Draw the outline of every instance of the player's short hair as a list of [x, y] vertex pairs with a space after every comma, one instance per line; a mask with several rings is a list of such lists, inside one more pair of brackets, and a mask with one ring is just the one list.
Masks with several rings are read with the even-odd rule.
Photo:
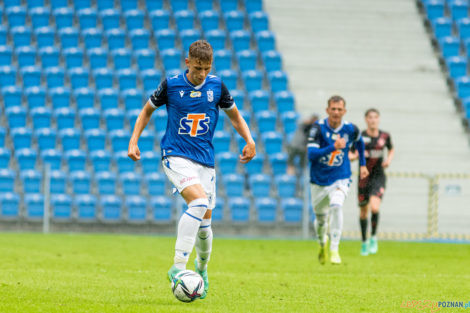
[[212, 59], [213, 51], [211, 46], [207, 41], [203, 40], [197, 40], [190, 45], [189, 50], [189, 58], [193, 58], [205, 63], [211, 63]]
[[329, 98], [327, 103], [329, 108], [331, 103], [341, 102], [342, 101], [344, 105], [345, 108], [346, 106], [346, 102], [343, 97], [342, 97], [338, 95], [334, 95]]
[[371, 113], [375, 113], [380, 116], [380, 112], [377, 110], [379, 109], [371, 108], [366, 111], [364, 116], [366, 117]]

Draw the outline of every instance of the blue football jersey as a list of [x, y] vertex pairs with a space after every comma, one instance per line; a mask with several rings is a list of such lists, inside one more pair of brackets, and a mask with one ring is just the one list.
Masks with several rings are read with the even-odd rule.
[[[352, 145], [354, 144], [359, 153], [359, 164], [365, 165], [364, 150], [364, 144], [362, 140], [361, 134], [357, 126], [345, 121], [336, 129], [332, 129], [328, 123], [328, 118], [317, 121], [310, 130], [308, 141], [308, 155], [310, 162], [310, 182], [318, 185], [325, 186], [331, 185], [338, 180], [350, 178], [351, 174], [350, 163], [348, 152]], [[336, 150], [333, 143], [338, 139], [338, 135], [346, 140], [346, 147], [340, 150]]]
[[214, 167], [214, 149], [212, 141], [219, 114], [219, 108], [227, 110], [232, 108], [235, 104], [228, 90], [219, 77], [212, 75], [208, 75], [204, 82], [197, 86], [193, 85], [186, 77], [187, 70], [185, 73], [171, 77], [165, 79], [150, 97], [149, 102], [156, 108], [165, 105], [168, 115], [168, 120], [165, 134], [161, 141], [161, 147], [162, 157], [169, 156], [178, 156], [187, 158], [206, 166], [210, 167]]

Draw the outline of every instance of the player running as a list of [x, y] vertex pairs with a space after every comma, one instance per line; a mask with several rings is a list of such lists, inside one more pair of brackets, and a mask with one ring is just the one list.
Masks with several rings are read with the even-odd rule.
[[188, 58], [184, 59], [188, 69], [185, 73], [165, 79], [150, 97], [139, 115], [129, 145], [128, 156], [135, 161], [140, 159], [140, 153], [137, 143], [154, 110], [166, 104], [168, 119], [166, 132], [161, 141], [162, 161], [164, 172], [185, 200], [188, 208], [179, 220], [175, 249], [174, 264], [167, 273], [170, 282], [179, 271], [185, 270], [188, 259], [195, 244], [197, 255], [195, 266], [196, 272], [203, 276], [205, 288], [202, 298], [206, 297], [209, 286], [207, 271], [207, 264], [210, 258], [212, 243], [211, 214], [216, 202], [216, 182], [214, 164], [214, 151], [212, 140], [219, 114], [219, 108], [223, 109], [230, 119], [233, 126], [246, 142], [240, 157], [240, 163], [248, 163], [256, 154], [255, 143], [245, 121], [240, 114], [228, 90], [219, 77], [210, 75], [212, 60], [212, 48], [209, 43], [200, 39], [190, 45]]
[[363, 179], [368, 175], [364, 155], [364, 146], [359, 129], [355, 125], [343, 120], [346, 111], [344, 98], [338, 96], [333, 96], [328, 100], [327, 113], [329, 117], [318, 121], [311, 128], [308, 140], [308, 157], [311, 163], [310, 172], [311, 193], [312, 203], [316, 217], [314, 224], [320, 245], [319, 262], [324, 265], [326, 258], [327, 229], [329, 225], [330, 247], [330, 263], [335, 264], [340, 264], [341, 260], [338, 249], [342, 230], [343, 222], [342, 206], [349, 189], [351, 172], [348, 154], [350, 147], [354, 144], [359, 153], [360, 165], [360, 175]]
[[[385, 189], [386, 181], [386, 177], [384, 169], [390, 165], [394, 155], [394, 149], [392, 143], [390, 134], [379, 129], [380, 118], [380, 114], [377, 109], [371, 108], [365, 112], [365, 120], [367, 125], [367, 129], [361, 133], [365, 144], [365, 155], [367, 168], [370, 174], [367, 178], [359, 179], [358, 188], [358, 201], [360, 209], [360, 223], [362, 238], [361, 255], [376, 254], [378, 251], [378, 244], [376, 235], [379, 216], [379, 210], [381, 202]], [[369, 241], [367, 241], [368, 215], [369, 206], [371, 211], [371, 236]], [[352, 148], [351, 159], [357, 158], [357, 152]], [[384, 161], [385, 147], [388, 151], [386, 159]]]

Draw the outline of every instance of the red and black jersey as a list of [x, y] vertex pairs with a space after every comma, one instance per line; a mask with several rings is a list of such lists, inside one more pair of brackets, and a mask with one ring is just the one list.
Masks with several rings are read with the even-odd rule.
[[393, 147], [390, 134], [386, 132], [379, 130], [379, 135], [376, 137], [371, 137], [365, 129], [362, 133], [362, 137], [365, 145], [365, 151], [366, 165], [370, 175], [383, 174], [384, 172], [382, 165], [385, 156], [385, 147], [390, 151]]

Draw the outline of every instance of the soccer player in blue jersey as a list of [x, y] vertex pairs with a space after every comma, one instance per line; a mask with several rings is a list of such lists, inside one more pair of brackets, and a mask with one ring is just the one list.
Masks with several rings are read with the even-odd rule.
[[219, 109], [223, 109], [230, 119], [233, 126], [246, 142], [240, 157], [240, 163], [248, 163], [256, 154], [255, 144], [248, 127], [226, 87], [219, 77], [210, 74], [212, 61], [212, 47], [205, 40], [199, 40], [191, 44], [186, 62], [188, 69], [182, 74], [166, 78], [151, 96], [138, 116], [129, 145], [128, 156], [135, 161], [140, 159], [140, 153], [137, 143], [154, 110], [165, 105], [168, 115], [166, 132], [161, 141], [162, 161], [164, 172], [185, 200], [188, 208], [179, 220], [175, 249], [174, 264], [167, 273], [170, 280], [179, 272], [186, 269], [186, 264], [194, 246], [196, 246], [197, 257], [195, 261], [195, 270], [204, 278], [205, 288], [202, 298], [206, 297], [209, 286], [207, 267], [212, 247], [211, 213], [216, 201], [216, 181], [214, 165], [214, 149], [212, 140], [219, 114]]
[[320, 245], [319, 262], [324, 265], [326, 258], [327, 229], [329, 225], [330, 249], [330, 263], [335, 264], [340, 264], [341, 260], [338, 249], [343, 225], [343, 218], [342, 207], [349, 189], [351, 172], [348, 154], [351, 145], [355, 145], [359, 154], [360, 170], [360, 177], [365, 178], [368, 174], [364, 154], [364, 144], [358, 127], [342, 119], [346, 112], [344, 99], [339, 96], [332, 96], [328, 101], [327, 112], [328, 118], [317, 121], [310, 130], [307, 147], [309, 160], [311, 165], [310, 170], [311, 198], [316, 217], [314, 224]]

